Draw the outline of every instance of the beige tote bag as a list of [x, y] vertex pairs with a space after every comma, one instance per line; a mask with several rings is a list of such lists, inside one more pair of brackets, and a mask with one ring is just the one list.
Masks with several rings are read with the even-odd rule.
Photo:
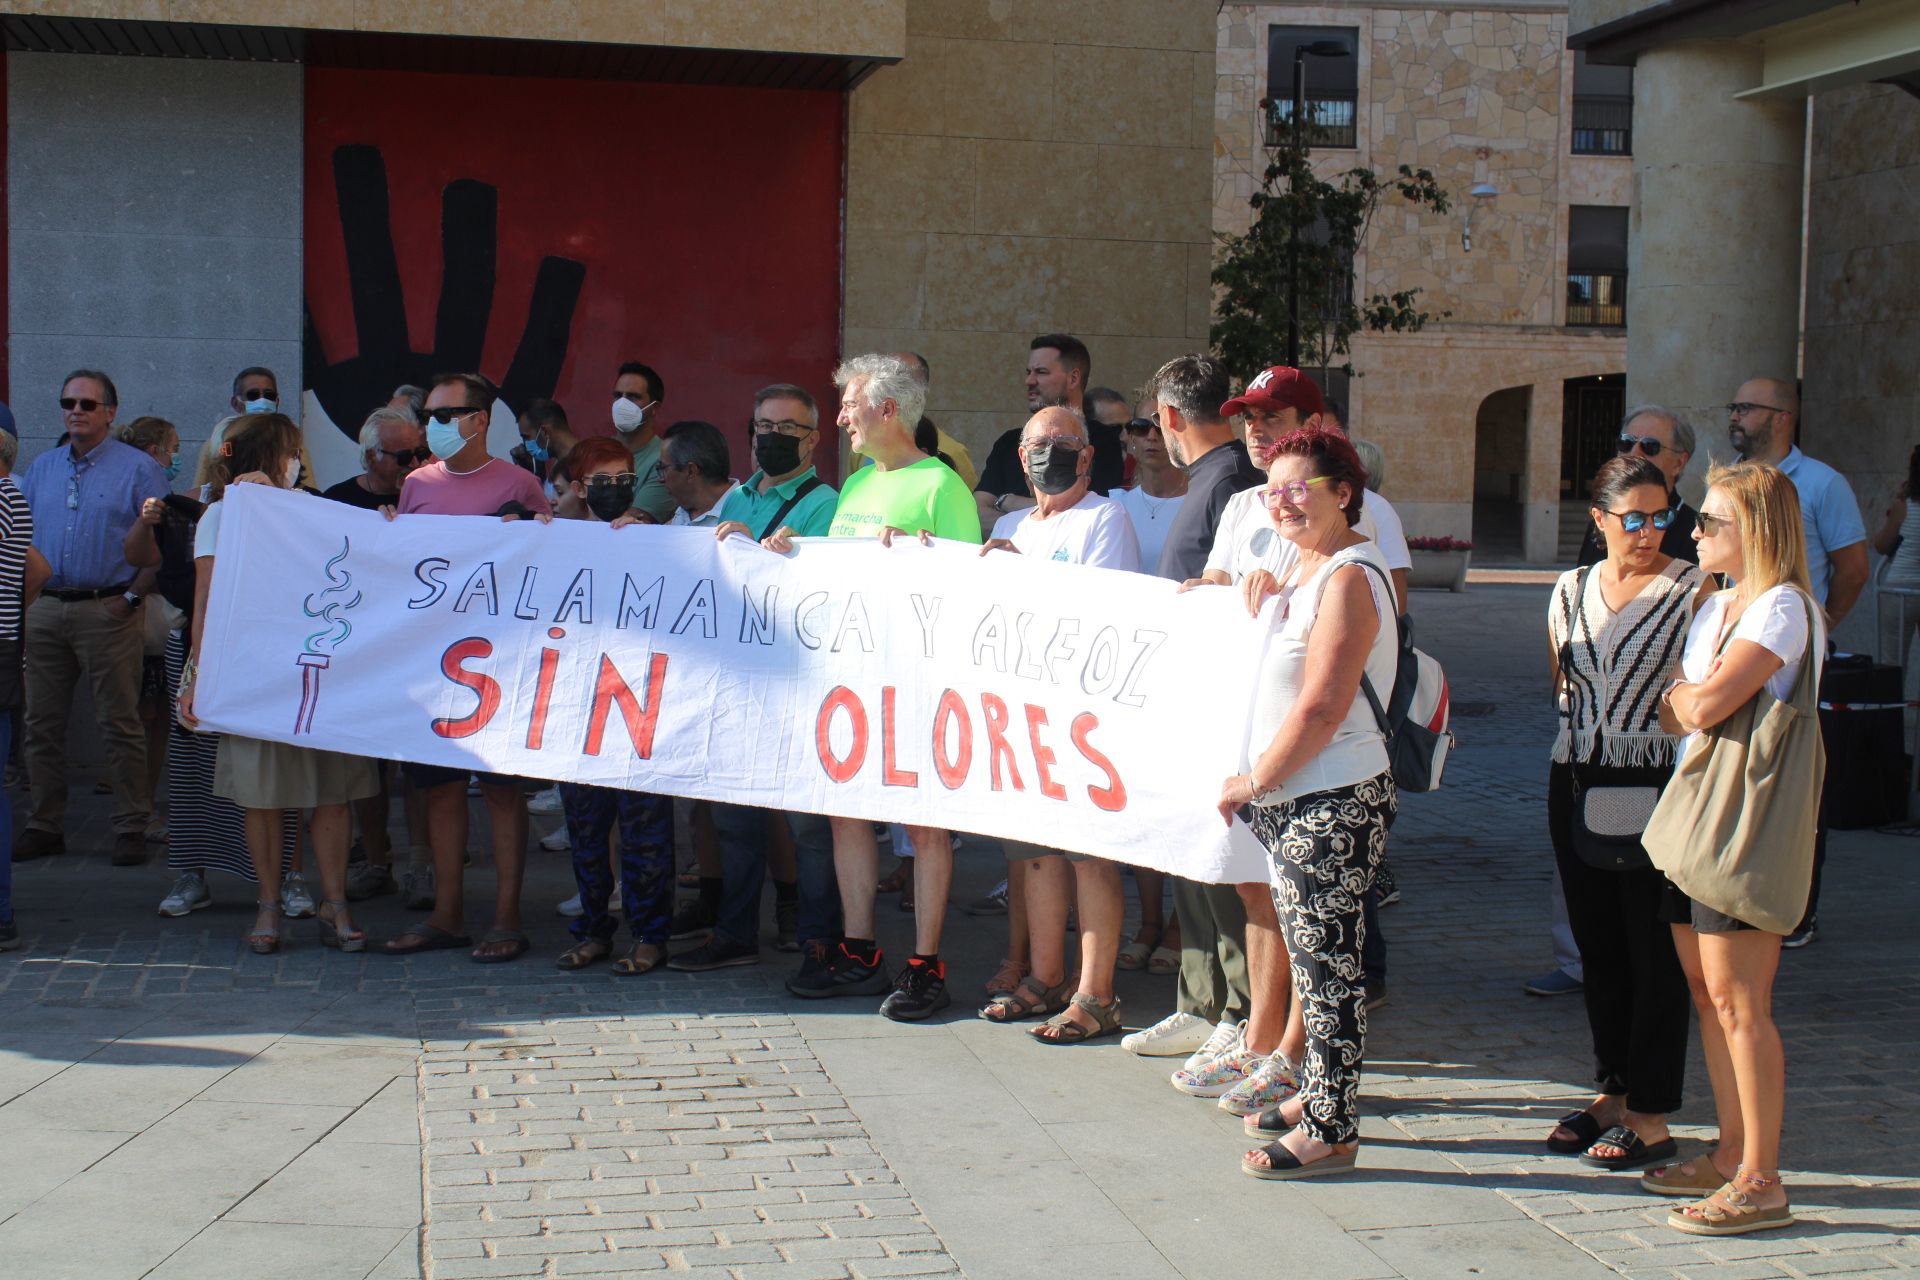
[[[1808, 601], [1808, 648], [1787, 701], [1776, 700], [1765, 687], [1686, 750], [1653, 813], [1642, 840], [1651, 860], [1688, 898], [1769, 933], [1787, 934], [1797, 927], [1807, 905], [1811, 882], [1816, 821], [1826, 758], [1817, 715], [1816, 641], [1819, 634]], [[1731, 640], [1731, 627], [1719, 650]]]

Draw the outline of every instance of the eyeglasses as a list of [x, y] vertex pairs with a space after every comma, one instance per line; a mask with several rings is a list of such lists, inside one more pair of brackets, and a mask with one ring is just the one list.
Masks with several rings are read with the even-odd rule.
[[1734, 517], [1701, 510], [1696, 512], [1696, 526], [1700, 536], [1713, 536], [1723, 528], [1731, 529], [1735, 523]]
[[89, 398], [61, 397], [58, 402], [60, 408], [64, 411], [71, 412], [77, 410], [84, 413], [92, 413], [103, 406], [103, 402]]
[[1640, 448], [1644, 456], [1649, 459], [1658, 457], [1667, 446], [1655, 437], [1637, 437], [1624, 432], [1618, 438], [1617, 446], [1618, 452], [1622, 455], [1630, 454], [1636, 446]]
[[1145, 435], [1158, 430], [1157, 424], [1149, 418], [1135, 418], [1122, 426], [1122, 430], [1132, 435]]
[[751, 431], [757, 435], [778, 434], [797, 437], [815, 429], [813, 426], [790, 420], [775, 421], [764, 419], [753, 419], [750, 423]]
[[1729, 414], [1736, 417], [1745, 417], [1757, 410], [1763, 410], [1776, 413], [1786, 411], [1780, 407], [1748, 402], [1733, 402], [1724, 406]]
[[1279, 484], [1259, 487], [1256, 491], [1257, 498], [1268, 508], [1279, 506], [1282, 500], [1296, 507], [1306, 501], [1311, 487], [1327, 482], [1331, 477], [1319, 476], [1303, 481], [1287, 481]]
[[427, 418], [442, 425], [450, 424], [460, 418], [485, 411], [481, 407], [467, 406], [445, 406], [424, 411]]
[[636, 475], [632, 471], [612, 474], [604, 473], [593, 474], [582, 482], [589, 491], [632, 485], [636, 483]]
[[1675, 513], [1670, 507], [1653, 512], [1632, 511], [1622, 512], [1607, 511], [1606, 514], [1613, 516], [1620, 521], [1622, 529], [1628, 533], [1638, 533], [1650, 522], [1656, 530], [1665, 531], [1671, 524]]
[[1021, 446], [1028, 449], [1050, 446], [1064, 451], [1077, 452], [1086, 446], [1086, 441], [1081, 437], [1059, 435], [1022, 439]]
[[377, 449], [377, 452], [385, 456], [401, 467], [423, 464], [432, 457], [431, 451], [423, 446], [410, 449], [402, 450]]

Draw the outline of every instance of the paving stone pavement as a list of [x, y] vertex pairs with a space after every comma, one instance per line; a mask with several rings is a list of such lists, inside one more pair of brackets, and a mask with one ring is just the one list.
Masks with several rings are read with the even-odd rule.
[[[1393, 1001], [1372, 1017], [1360, 1172], [1319, 1183], [1265, 1185], [1239, 1175], [1239, 1122], [1165, 1086], [1172, 1065], [1100, 1045], [1055, 1051], [970, 1017], [971, 993], [1001, 954], [1003, 923], [950, 917], [954, 1013], [925, 1026], [887, 1024], [863, 1001], [796, 1002], [779, 989], [791, 958], [707, 975], [560, 974], [547, 965], [565, 938], [548, 905], [571, 891], [562, 858], [536, 858], [527, 897], [536, 953], [521, 965], [478, 968], [447, 952], [401, 960], [324, 951], [301, 925], [278, 957], [246, 954], [247, 893], [227, 885], [214, 909], [172, 922], [152, 915], [165, 873], [108, 867], [104, 802], [80, 800], [66, 857], [16, 867], [16, 898], [28, 947], [0, 959], [0, 1266], [18, 1277], [256, 1277], [290, 1269], [325, 1277], [647, 1275], [728, 1277], [1051, 1276], [1068, 1267], [1117, 1278], [1302, 1273], [1328, 1277], [1791, 1277], [1907, 1274], [1920, 1269], [1920, 1164], [1901, 1139], [1920, 1092], [1916, 842], [1867, 832], [1835, 836], [1820, 943], [1784, 959], [1776, 1001], [1790, 1063], [1786, 1156], [1800, 1227], [1741, 1239], [1704, 1242], [1672, 1232], [1633, 1181], [1541, 1154], [1540, 1140], [1589, 1075], [1580, 1002], [1525, 998], [1519, 983], [1546, 966], [1547, 855], [1540, 798], [1552, 721], [1545, 704], [1544, 585], [1505, 584], [1414, 596], [1422, 644], [1446, 660], [1462, 715], [1446, 788], [1406, 800], [1390, 849], [1405, 901], [1386, 911]], [[1131, 973], [1120, 984], [1130, 1024], [1149, 1023], [1171, 1005], [1171, 980]], [[957, 869], [955, 900], [976, 896], [1000, 874], [992, 845], [970, 840]], [[1680, 1133], [1710, 1135], [1705, 1075], [1695, 1057]], [[363, 913], [377, 937], [397, 931], [406, 917], [389, 898]], [[904, 948], [909, 918], [884, 908], [883, 942]]]

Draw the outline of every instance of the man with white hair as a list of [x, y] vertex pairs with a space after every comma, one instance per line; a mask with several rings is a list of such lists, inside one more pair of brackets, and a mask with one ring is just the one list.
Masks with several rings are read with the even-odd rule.
[[[871, 461], [847, 477], [827, 533], [831, 537], [878, 536], [885, 545], [901, 533], [979, 544], [981, 531], [973, 496], [956, 472], [917, 447], [913, 434], [924, 410], [925, 388], [916, 368], [898, 356], [873, 354], [850, 358], [834, 372], [843, 399], [837, 420], [854, 452]], [[832, 817], [834, 859], [846, 932], [834, 945], [811, 948], [787, 990], [802, 998], [876, 994], [893, 985], [879, 1012], [894, 1020], [923, 1020], [951, 1004], [939, 951], [952, 873], [952, 839], [946, 830], [910, 825], [906, 828], [915, 850], [916, 950], [891, 985], [874, 930], [874, 904], [879, 878], [879, 854], [872, 821]], [[763, 540], [769, 550], [789, 552], [796, 530], [784, 524]]]
[[409, 411], [384, 406], [370, 413], [359, 433], [363, 471], [327, 488], [323, 497], [368, 511], [397, 504], [400, 487], [409, 473], [433, 458], [418, 419]]
[[[1656, 404], [1631, 409], [1623, 421], [1617, 444], [1619, 456], [1641, 456], [1654, 463], [1666, 479], [1673, 519], [1662, 536], [1661, 553], [1691, 563], [1697, 563], [1698, 554], [1693, 536], [1695, 512], [1678, 494], [1677, 484], [1695, 449], [1695, 429], [1677, 414]], [[1576, 564], [1585, 567], [1605, 560], [1605, 547], [1596, 525], [1589, 519]]]

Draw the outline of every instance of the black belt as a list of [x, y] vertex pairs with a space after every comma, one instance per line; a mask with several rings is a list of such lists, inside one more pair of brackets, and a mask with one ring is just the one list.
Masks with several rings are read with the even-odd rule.
[[123, 595], [129, 590], [130, 584], [123, 584], [109, 587], [82, 589], [61, 588], [44, 590], [43, 594], [53, 599], [63, 602], [81, 602], [99, 600], [118, 595]]

